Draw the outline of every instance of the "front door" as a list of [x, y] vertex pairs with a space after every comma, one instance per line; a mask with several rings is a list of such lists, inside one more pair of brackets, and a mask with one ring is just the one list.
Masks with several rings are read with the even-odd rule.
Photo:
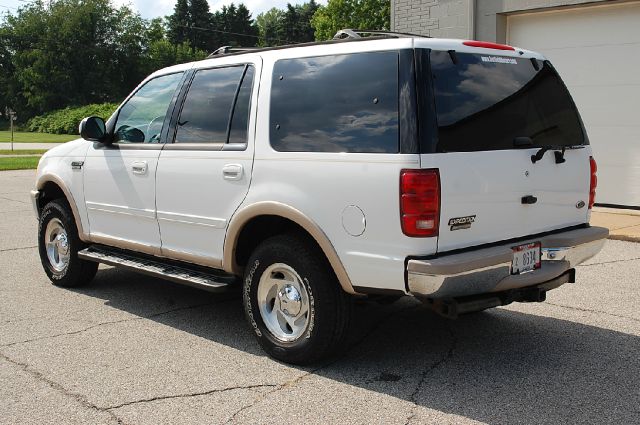
[[162, 242], [162, 255], [215, 267], [220, 267], [225, 234], [229, 220], [244, 198], [248, 190], [252, 171], [255, 99], [257, 95], [256, 85], [259, 80], [260, 58], [242, 63], [233, 63], [196, 71], [184, 100], [176, 125], [175, 142], [165, 146], [160, 155], [157, 173], [157, 214]]
[[92, 241], [150, 253], [159, 253], [160, 239], [155, 206], [155, 192], [156, 188], [155, 175], [159, 156], [164, 142], [162, 132], [169, 107], [172, 103], [177, 89], [183, 77], [183, 73], [174, 73], [153, 78], [140, 87], [123, 105], [118, 112], [114, 126], [113, 143], [107, 145], [95, 143], [89, 148], [84, 165], [84, 185], [85, 201], [90, 227]]

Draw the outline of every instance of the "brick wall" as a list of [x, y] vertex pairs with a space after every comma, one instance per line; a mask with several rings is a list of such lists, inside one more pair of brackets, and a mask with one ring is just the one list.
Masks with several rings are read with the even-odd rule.
[[391, 0], [391, 28], [395, 31], [445, 38], [470, 38], [489, 41], [505, 42], [506, 36], [506, 16], [510, 13], [579, 5], [612, 2], [616, 0], [443, 0]]
[[400, 32], [406, 32], [435, 37], [450, 38], [469, 38], [470, 32], [469, 25], [470, 19], [470, 0], [392, 0], [391, 21], [392, 30]]

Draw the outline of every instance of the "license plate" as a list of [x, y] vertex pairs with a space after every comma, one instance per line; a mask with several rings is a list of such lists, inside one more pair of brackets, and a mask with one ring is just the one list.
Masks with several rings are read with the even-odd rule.
[[530, 272], [541, 267], [541, 242], [535, 242], [518, 246], [512, 248], [513, 252], [511, 270], [511, 274], [515, 275]]

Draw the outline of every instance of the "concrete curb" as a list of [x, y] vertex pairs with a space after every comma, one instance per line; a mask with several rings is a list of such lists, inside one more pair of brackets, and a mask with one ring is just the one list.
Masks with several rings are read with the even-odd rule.
[[608, 228], [610, 231], [609, 239], [631, 242], [640, 243], [640, 211], [636, 210], [607, 208], [603, 207], [595, 207], [592, 212], [591, 219], [591, 224]]

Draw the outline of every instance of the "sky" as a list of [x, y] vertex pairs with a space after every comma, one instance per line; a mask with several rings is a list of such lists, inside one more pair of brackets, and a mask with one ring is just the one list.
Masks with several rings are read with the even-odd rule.
[[[175, 0], [112, 0], [116, 5], [127, 4], [131, 5], [133, 9], [139, 11], [143, 18], [149, 19], [155, 17], [168, 15], [172, 13], [175, 4]], [[252, 13], [253, 19], [260, 13], [268, 10], [273, 7], [284, 8], [287, 3], [296, 4], [304, 3], [304, 0], [242, 0], [243, 1], [234, 0], [234, 4], [244, 3]], [[19, 6], [24, 5], [25, 0], [0, 0], [0, 14], [4, 11], [15, 11]], [[213, 11], [221, 9], [223, 5], [231, 4], [232, 0], [208, 0], [211, 10]], [[327, 0], [315, 0], [321, 4], [326, 4]]]

